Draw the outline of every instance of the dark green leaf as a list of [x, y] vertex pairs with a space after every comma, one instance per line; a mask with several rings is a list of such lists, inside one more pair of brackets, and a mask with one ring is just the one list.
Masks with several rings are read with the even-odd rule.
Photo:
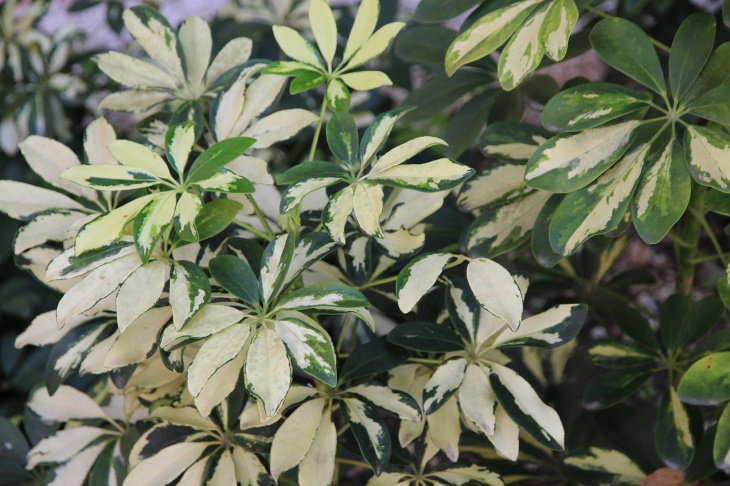
[[607, 485], [624, 486], [638, 486], [642, 484], [645, 475], [641, 469], [628, 457], [615, 450], [598, 447], [574, 449], [563, 458], [561, 469], [565, 477], [580, 485], [591, 486], [603, 486]]
[[707, 13], [698, 12], [687, 17], [678, 29], [671, 47], [669, 62], [669, 80], [674, 99], [682, 99], [699, 75], [711, 53], [714, 43], [716, 24], [714, 16]]
[[353, 399], [345, 399], [340, 402], [345, 416], [356, 439], [363, 457], [374, 471], [376, 475], [380, 474], [389, 460], [391, 452], [390, 436], [387, 426], [375, 409], [361, 400]]
[[326, 128], [326, 136], [329, 147], [335, 157], [349, 166], [353, 167], [358, 163], [359, 143], [359, 136], [357, 126], [353, 117], [348, 112], [341, 112], [334, 115], [328, 122]]
[[255, 275], [259, 275], [262, 258], [264, 250], [256, 241], [240, 238], [233, 238], [228, 240], [227, 239], [228, 253], [235, 255], [246, 260], [253, 271]]
[[690, 302], [687, 296], [680, 294], [674, 294], [668, 298], [662, 305], [660, 311], [660, 334], [665, 347], [670, 350], [676, 350], [680, 341], [681, 326], [683, 319], [689, 308]]
[[725, 216], [730, 216], [730, 194], [722, 192], [711, 187], [706, 193], [704, 199], [704, 207], [709, 210]]
[[425, 321], [414, 321], [400, 324], [388, 333], [387, 337], [388, 341], [396, 345], [412, 350], [433, 353], [443, 353], [460, 350], [464, 348], [464, 344], [460, 337], [452, 331], [443, 325]]
[[412, 122], [432, 117], [448, 107], [464, 95], [476, 88], [483, 87], [493, 81], [493, 77], [483, 72], [475, 71], [459, 70], [450, 78], [445, 74], [440, 74], [428, 80], [421, 86], [409, 94], [403, 102], [402, 106], [413, 106], [418, 107], [404, 117], [406, 121]]
[[467, 149], [473, 145], [481, 133], [486, 123], [490, 111], [496, 99], [496, 91], [488, 90], [474, 97], [457, 110], [452, 116], [446, 131], [444, 139], [448, 145], [445, 150], [446, 157], [457, 158]]
[[345, 83], [339, 79], [333, 79], [328, 82], [325, 89], [325, 97], [327, 105], [333, 112], [345, 112], [349, 110], [351, 99], [350, 89], [345, 84]]
[[658, 360], [657, 358], [643, 349], [633, 344], [614, 341], [605, 341], [596, 344], [589, 348], [587, 352], [589, 358], [595, 365], [607, 368], [631, 368], [640, 365], [649, 365]]
[[535, 258], [540, 265], [550, 268], [557, 264], [564, 256], [554, 251], [549, 240], [549, 229], [553, 214], [557, 209], [564, 197], [562, 194], [554, 194], [549, 198], [540, 211], [532, 229], [531, 246], [532, 251]]
[[692, 304], [682, 320], [680, 331], [678, 336], [677, 345], [678, 348], [683, 348], [696, 341], [712, 330], [719, 322], [723, 315], [724, 309], [722, 302], [719, 298], [712, 296], [708, 296]]
[[16, 461], [21, 464], [25, 463], [27, 454], [29, 450], [28, 442], [20, 430], [7, 419], [0, 416], [0, 458]]
[[288, 185], [303, 179], [315, 177], [343, 177], [347, 175], [347, 171], [336, 165], [330, 162], [312, 161], [307, 161], [293, 167], [284, 172], [277, 180], [277, 184], [282, 185]]
[[723, 84], [708, 91], [691, 102], [688, 106], [689, 112], [700, 117], [726, 125], [730, 125], [730, 84]]
[[115, 457], [115, 448], [118, 442], [114, 441], [110, 441], [104, 448], [98, 457], [90, 472], [88, 486], [108, 486], [116, 483], [114, 476], [113, 468]]
[[357, 347], [350, 355], [343, 365], [340, 374], [340, 381], [343, 382], [373, 376], [390, 370], [406, 361], [407, 355], [403, 353], [395, 346], [382, 339], [378, 339]]
[[212, 259], [209, 263], [209, 269], [213, 278], [226, 290], [250, 305], [257, 305], [260, 298], [257, 279], [251, 268], [246, 261], [231, 255], [221, 255]]
[[489, 124], [480, 139], [480, 146], [485, 155], [508, 161], [526, 162], [539, 146], [552, 136], [549, 132], [536, 125], [525, 123], [503, 121]]
[[649, 37], [639, 26], [628, 20], [614, 17], [602, 20], [592, 30], [590, 36], [591, 43], [596, 52], [606, 63], [660, 94], [666, 93], [666, 87], [663, 73], [656, 51], [651, 42]]
[[188, 172], [187, 180], [192, 182], [204, 180], [212, 176], [221, 168], [233, 160], [240, 156], [255, 143], [255, 139], [244, 137], [235, 137], [216, 143], [202, 153], [192, 164]]
[[710, 56], [696, 81], [693, 84], [681, 102], [685, 105], [710, 90], [726, 82], [730, 77], [730, 71], [727, 67], [730, 63], [730, 42], [725, 42], [716, 48]]
[[439, 22], [456, 17], [474, 7], [482, 2], [482, 0], [424, 0], [419, 2], [416, 11], [416, 16], [420, 21], [427, 22]]
[[456, 32], [441, 25], [415, 25], [404, 30], [397, 38], [395, 42], [394, 51], [399, 58], [412, 63], [423, 63], [441, 65], [444, 61], [445, 56], [448, 48], [456, 37]]
[[625, 305], [614, 307], [612, 314], [616, 323], [625, 334], [635, 340], [639, 343], [659, 352], [661, 348], [660, 344], [655, 333], [646, 319], [639, 311], [632, 307]]
[[314, 88], [323, 84], [327, 81], [327, 76], [319, 72], [305, 71], [294, 78], [290, 85], [290, 94], [294, 95]]
[[655, 450], [653, 432], [655, 424], [652, 420], [647, 420], [646, 416], [636, 409], [622, 403], [612, 407], [594, 412], [593, 416], [598, 430], [607, 438], [614, 447], [630, 457], [645, 471], [653, 471], [664, 465]]
[[592, 380], [587, 386], [584, 397], [584, 403], [586, 408], [591, 409], [597, 409], [606, 408], [621, 402], [630, 396], [652, 376], [653, 372], [640, 368], [635, 369], [625, 369], [613, 370], [603, 374]]
[[727, 469], [730, 465], [730, 402], [725, 408], [718, 422], [717, 433], [713, 449], [713, 455], [716, 466], [721, 469]]

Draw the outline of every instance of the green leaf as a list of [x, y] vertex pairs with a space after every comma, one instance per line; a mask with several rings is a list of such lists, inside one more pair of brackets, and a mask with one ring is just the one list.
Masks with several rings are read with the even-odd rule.
[[220, 286], [232, 294], [249, 304], [254, 306], [258, 305], [260, 296], [258, 286], [258, 281], [251, 268], [246, 261], [231, 255], [221, 255], [210, 260], [209, 267], [212, 276]]
[[615, 164], [628, 150], [640, 126], [640, 121], [630, 120], [577, 133], [568, 133], [559, 135], [549, 140], [533, 153], [527, 164], [525, 178], [526, 183], [532, 187], [558, 193], [570, 193], [583, 188], [595, 180]]
[[718, 425], [717, 433], [714, 444], [713, 455], [716, 466], [721, 469], [727, 469], [730, 465], [730, 404], [727, 404], [719, 420]]
[[376, 339], [358, 347], [351, 353], [341, 368], [340, 377], [340, 382], [355, 380], [362, 378], [374, 376], [392, 369], [406, 361], [407, 354], [400, 352], [399, 348], [389, 343], [384, 339]]
[[550, 224], [550, 243], [555, 251], [564, 255], [572, 255], [583, 242], [593, 236], [611, 231], [623, 220], [642, 171], [644, 159], [648, 150], [648, 146], [639, 146], [626, 155], [623, 159], [607, 171], [589, 186], [567, 195], [556, 211]]
[[445, 59], [446, 74], [453, 75], [462, 66], [486, 56], [506, 42], [540, 2], [536, 0], [521, 0], [497, 9], [482, 17], [466, 30], [459, 35], [450, 46]]
[[346, 112], [349, 110], [351, 99], [350, 90], [341, 79], [333, 79], [327, 83], [325, 91], [325, 97], [328, 107], [334, 112]]
[[201, 189], [203, 191], [210, 191], [226, 193], [247, 194], [255, 192], [255, 187], [249, 179], [239, 175], [232, 171], [227, 169], [220, 169], [218, 172], [204, 179], [194, 183], [194, 187]]
[[679, 293], [669, 296], [662, 304], [660, 310], [660, 316], [659, 323], [660, 333], [664, 346], [671, 351], [678, 349], [678, 344], [680, 340], [681, 326], [684, 318], [688, 311], [690, 304], [688, 296]]
[[714, 43], [716, 24], [714, 16], [707, 13], [697, 12], [686, 18], [678, 29], [671, 47], [669, 62], [669, 81], [674, 99], [681, 100], [695, 81], [700, 73], [711, 53]]
[[641, 368], [631, 368], [613, 370], [603, 374], [592, 380], [588, 385], [585, 391], [584, 400], [585, 407], [591, 410], [606, 408], [621, 402], [631, 395], [647, 381], [654, 373]]
[[451, 158], [457, 158], [466, 150], [473, 145], [481, 133], [488, 118], [491, 109], [497, 99], [497, 91], [491, 90], [486, 91], [474, 97], [458, 109], [453, 115], [447, 127], [444, 139], [447, 144], [444, 154]]
[[587, 352], [587, 356], [593, 364], [606, 368], [630, 368], [642, 365], [649, 365], [657, 361], [657, 356], [654, 355], [635, 345], [630, 343], [606, 341], [594, 345], [589, 348]]
[[460, 350], [464, 348], [464, 344], [459, 336], [443, 325], [425, 321], [413, 321], [400, 324], [387, 334], [387, 338], [389, 342], [402, 347], [416, 351], [420, 351], [434, 353], [443, 353]]
[[336, 362], [335, 350], [328, 334], [322, 330], [316, 328], [302, 320], [292, 317], [279, 317], [274, 322], [274, 328], [286, 347], [288, 354], [301, 370], [330, 387], [335, 387], [337, 383]]
[[337, 245], [332, 241], [326, 233], [318, 232], [312, 232], [296, 240], [292, 260], [287, 269], [286, 274], [282, 282], [285, 285], [295, 280], [301, 273], [312, 265], [326, 256], [335, 249]]
[[644, 316], [636, 309], [627, 305], [622, 305], [614, 308], [612, 314], [615, 322], [625, 334], [645, 346], [656, 351], [660, 351], [661, 347], [654, 331]]
[[327, 76], [323, 73], [311, 71], [306, 71], [297, 75], [292, 81], [290, 85], [290, 94], [295, 95], [299, 93], [313, 89], [323, 84], [327, 81]]
[[352, 115], [346, 112], [337, 113], [327, 122], [326, 131], [326, 136], [329, 147], [335, 157], [349, 166], [353, 167], [358, 163], [359, 147], [359, 137], [356, 123]]
[[452, 356], [439, 364], [432, 376], [423, 387], [423, 409], [426, 414], [432, 414], [442, 407], [458, 390], [464, 380], [465, 372], [468, 362], [465, 357], [457, 356]]
[[[444, 60], [448, 47], [456, 37], [456, 33], [452, 30], [442, 25], [414, 25], [403, 31], [397, 38], [394, 47], [394, 51], [397, 57], [407, 62], [432, 64], [441, 65]], [[423, 5], [422, 1], [419, 6]]]
[[730, 62], [730, 42], [725, 42], [719, 46], [713, 51], [697, 79], [690, 88], [682, 101], [682, 105], [687, 105], [700, 96], [712, 89], [725, 83], [730, 77], [727, 67]]
[[538, 148], [552, 136], [549, 132], [538, 126], [524, 123], [504, 121], [490, 124], [484, 132], [480, 140], [480, 145], [485, 155], [508, 161], [526, 162]]
[[723, 192], [730, 192], [730, 168], [726, 162], [730, 154], [730, 134], [715, 128], [700, 126], [689, 126], [686, 131], [684, 144], [685, 154], [691, 175], [700, 184], [712, 187]]
[[21, 431], [5, 417], [0, 417], [0, 435], [3, 439], [3, 443], [0, 447], [0, 458], [8, 458], [20, 462], [21, 464], [25, 463], [27, 454], [29, 450], [28, 442]]
[[283, 185], [289, 185], [301, 180], [316, 177], [336, 177], [343, 178], [347, 175], [347, 171], [336, 165], [330, 162], [312, 161], [307, 161], [291, 168], [284, 172], [278, 179], [276, 184]]
[[709, 355], [695, 362], [687, 371], [680, 382], [677, 392], [682, 402], [698, 405], [714, 405], [730, 399], [730, 352], [717, 352]]
[[356, 439], [363, 457], [374, 471], [376, 475], [380, 474], [390, 458], [391, 450], [390, 434], [385, 423], [374, 408], [358, 399], [347, 398], [340, 401], [344, 415], [348, 422]]
[[473, 7], [481, 3], [481, 0], [423, 0], [417, 6], [415, 15], [420, 21], [427, 22], [441, 22], [455, 17], [469, 10]]
[[562, 91], [552, 98], [545, 106], [542, 116], [542, 121], [546, 128], [553, 131], [580, 131], [590, 129], [648, 106], [652, 100], [652, 95], [645, 91], [636, 90], [612, 83], [586, 83]]
[[667, 145], [662, 152], [654, 156], [647, 169], [642, 176], [631, 206], [632, 216], [636, 230], [644, 241], [649, 244], [655, 244], [661, 241], [678, 221], [684, 213], [688, 205], [691, 191], [691, 180], [684, 159], [684, 153], [679, 141], [675, 140]]
[[557, 412], [543, 403], [535, 391], [528, 382], [514, 371], [498, 364], [494, 364], [489, 378], [495, 395], [499, 403], [514, 422], [540, 444], [550, 449], [560, 451], [564, 450], [564, 432], [562, 424]]
[[203, 200], [201, 196], [192, 192], [186, 192], [182, 193], [175, 207], [173, 221], [175, 229], [179, 237], [185, 241], [192, 242], [198, 242], [200, 238], [195, 224], [198, 217], [203, 208]]
[[558, 263], [564, 256], [559, 253], [555, 252], [550, 244], [549, 231], [553, 216], [563, 199], [563, 195], [557, 194], [553, 194], [544, 204], [535, 221], [532, 230], [531, 247], [534, 258], [541, 265], [545, 267], [552, 267]]
[[114, 470], [114, 462], [117, 458], [115, 456], [115, 449], [117, 445], [117, 441], [110, 441], [104, 448], [91, 469], [89, 476], [89, 486], [107, 486], [115, 483]]
[[338, 174], [334, 176], [316, 176], [298, 180], [293, 183], [286, 189], [282, 195], [280, 203], [280, 210], [281, 214], [285, 214], [295, 208], [305, 196], [317, 190], [340, 182], [342, 175]]
[[153, 186], [160, 183], [160, 179], [155, 175], [147, 170], [132, 166], [116, 165], [105, 165], [80, 165], [71, 167], [67, 169], [62, 173], [61, 178], [81, 185], [87, 187], [101, 191], [117, 191], [137, 189]]
[[682, 470], [686, 469], [691, 463], [695, 453], [695, 443], [690, 426], [690, 419], [684, 406], [679, 399], [674, 387], [670, 387], [669, 391], [663, 398], [659, 410], [654, 438], [657, 451], [665, 464], [673, 469]]
[[194, 161], [189, 170], [186, 180], [190, 182], [200, 181], [208, 178], [212, 176], [221, 168], [241, 155], [255, 143], [255, 139], [244, 137], [235, 137], [216, 143], [206, 150]]
[[175, 328], [179, 330], [192, 319], [197, 312], [210, 300], [211, 290], [208, 278], [200, 267], [189, 261], [175, 261], [172, 266], [170, 280], [170, 300]]
[[590, 36], [590, 42], [597, 53], [606, 63], [660, 94], [666, 94], [666, 87], [663, 72], [655, 49], [652, 44], [648, 35], [638, 26], [629, 20], [615, 17], [602, 20], [592, 29]]
[[326, 282], [312, 285], [293, 291], [280, 300], [277, 306], [278, 309], [297, 310], [327, 309], [344, 311], [352, 308], [369, 307], [370, 303], [360, 292], [347, 285], [337, 282]]
[[706, 193], [704, 199], [704, 205], [706, 209], [725, 216], [730, 216], [730, 194], [713, 189], [709, 189]]
[[200, 240], [206, 240], [218, 234], [224, 230], [229, 226], [243, 206], [239, 202], [228, 199], [216, 199], [204, 205], [195, 220], [195, 226], [198, 232], [198, 236]]
[[730, 84], [724, 84], [708, 91], [687, 105], [690, 113], [706, 119], [720, 123], [724, 125], [730, 125], [730, 100], [727, 98], [730, 97]]
[[681, 321], [681, 325], [677, 334], [676, 344], [675, 348], [680, 349], [688, 346], [698, 340], [717, 326], [723, 316], [724, 308], [722, 302], [719, 298], [712, 296], [708, 296], [696, 302], [691, 305]]
[[410, 93], [403, 102], [403, 106], [415, 107], [404, 117], [404, 121], [416, 121], [433, 117], [454, 103], [463, 96], [476, 88], [480, 88], [495, 80], [492, 74], [477, 70], [473, 71], [465, 70], [456, 72], [451, 78], [443, 73], [426, 80], [422, 85]]

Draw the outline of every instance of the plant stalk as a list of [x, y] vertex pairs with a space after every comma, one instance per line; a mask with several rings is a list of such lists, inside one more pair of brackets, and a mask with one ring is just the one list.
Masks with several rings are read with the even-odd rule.
[[706, 188], [692, 181], [692, 191], [688, 210], [685, 215], [685, 221], [681, 236], [681, 240], [687, 243], [687, 246], [674, 245], [677, 256], [678, 265], [676, 291], [690, 296], [692, 290], [697, 262], [698, 248], [702, 226], [700, 216], [704, 214], [704, 199]]

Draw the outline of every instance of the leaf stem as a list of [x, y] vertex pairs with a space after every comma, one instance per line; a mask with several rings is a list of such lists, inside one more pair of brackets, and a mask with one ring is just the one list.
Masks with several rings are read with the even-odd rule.
[[259, 237], [267, 241], [270, 241], [274, 238], [267, 234], [257, 229], [246, 223], [234, 219], [232, 222], [237, 225]]
[[271, 228], [266, 217], [254, 199], [251, 194], [247, 194], [246, 196], [249, 201], [252, 205], [255, 213], [258, 218], [262, 224], [266, 232], [270, 236], [269, 241], [274, 238], [275, 232]]
[[716, 257], [720, 260], [723, 267], [726, 265], [726, 257], [724, 252], [717, 238], [707, 220], [705, 216], [704, 212], [695, 210], [697, 209], [690, 208], [690, 210], [699, 221], [704, 230], [709, 238], [717, 253]]
[[687, 295], [691, 294], [694, 278], [696, 264], [695, 260], [698, 253], [698, 247], [702, 225], [701, 220], [696, 216], [704, 211], [704, 196], [707, 189], [693, 181], [692, 188], [688, 211], [686, 214], [681, 239], [687, 245], [675, 245], [675, 252], [677, 256], [678, 265], [676, 291]]
[[326, 110], [326, 98], [323, 98], [318, 121], [317, 125], [310, 150], [308, 160], [310, 161], [314, 159], [315, 154], [323, 123]]

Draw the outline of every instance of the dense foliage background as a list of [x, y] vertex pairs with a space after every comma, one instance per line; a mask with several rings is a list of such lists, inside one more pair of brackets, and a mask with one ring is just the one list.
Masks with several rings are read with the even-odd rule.
[[[446, 279], [407, 317], [426, 287], [410, 306], [403, 304], [403, 270], [417, 255], [432, 252], [491, 259], [530, 282], [524, 308], [526, 318], [561, 304], [586, 304], [588, 313], [577, 337], [554, 349], [520, 346], [503, 350], [515, 369], [558, 414], [565, 430], [564, 451], [522, 432], [518, 461], [505, 458], [473, 427], [465, 427], [455, 456], [444, 451], [431, 460], [427, 470], [447, 470], [451, 459], [487, 467], [508, 484], [730, 484], [730, 411], [730, 329], [727, 324], [730, 290], [727, 270], [730, 162], [730, 48], [730, 16], [723, 17], [722, 2], [671, 0], [576, 1], [579, 16], [563, 61], [532, 55], [520, 77], [492, 52], [508, 43], [512, 33], [468, 59], [454, 59], [454, 39], [494, 11], [521, 2], [466, 0], [382, 1], [377, 24], [406, 23], [389, 48], [367, 64], [367, 69], [385, 73], [392, 83], [331, 94], [329, 84], [337, 83], [285, 65], [291, 55], [271, 27], [288, 25], [313, 41], [306, 1], [280, 0], [175, 1], [142, 3], [165, 16], [175, 29], [189, 16], [201, 16], [209, 23], [215, 53], [234, 38], [252, 39], [251, 60], [282, 61], [268, 67], [269, 73], [294, 75], [302, 90], [282, 90], [277, 110], [306, 110], [312, 117], [257, 151], [281, 190], [300, 181], [286, 170], [307, 160], [344, 160], [353, 153], [338, 143], [339, 132], [366, 141], [365, 129], [386, 112], [400, 116], [387, 145], [389, 149], [423, 136], [441, 137], [449, 146], [433, 146], [410, 162], [453, 159], [475, 170], [477, 174], [444, 197], [428, 214], [404, 229], [426, 238], [416, 254], [377, 242], [355, 209], [368, 264], [352, 263], [359, 254], [351, 234], [339, 254], [326, 261], [340, 268], [340, 279], [359, 290], [378, 310], [376, 332], [348, 325], [350, 317], [322, 317], [342, 360], [361, 354], [381, 363], [369, 372], [340, 366], [340, 374], [388, 380], [388, 372], [406, 362], [435, 368], [454, 347], [409, 343], [428, 336], [404, 332], [386, 340], [383, 335], [414, 320], [443, 323], [448, 289], [459, 287], [465, 266], [455, 255], [438, 261]], [[125, 29], [122, 11], [141, 2], [80, 0], [55, 2], [7, 1], [0, 6], [0, 179], [50, 187], [27, 163], [17, 145], [32, 134], [60, 141], [77, 154], [83, 154], [87, 125], [103, 115], [121, 140], [163, 141], [167, 127], [191, 120], [196, 130], [210, 132], [207, 106], [167, 100], [155, 108], [130, 114], [98, 107], [102, 100], [125, 89], [104, 66], [102, 52], [119, 51], [144, 59], [148, 57]], [[58, 241], [33, 248], [34, 254], [14, 251], [14, 239], [25, 222], [0, 214], [0, 417], [0, 484], [49, 484], [53, 467], [43, 463], [27, 472], [26, 452], [60, 427], [26, 406], [33, 392], [49, 383], [69, 385], [105, 401], [106, 375], [88, 373], [53, 376], [54, 345], [16, 348], [16, 340], [37, 316], [56, 309], [62, 294], [43, 283], [47, 253], [60, 252]], [[559, 133], [586, 133], [619, 124], [631, 124], [632, 152], [661, 168], [651, 175], [666, 184], [664, 200], [651, 200], [649, 208], [667, 207], [642, 219], [638, 194], [630, 193], [609, 218], [590, 198], [610, 200], [615, 186], [582, 192], [607, 167], [582, 184], [567, 187], [558, 176], [531, 176]], [[338, 237], [317, 212], [300, 211], [295, 200], [296, 218], [278, 218], [279, 203], [263, 208], [271, 227], [255, 223], [258, 207], [240, 221], [247, 237], [265, 244], [276, 234], [301, 227]], [[337, 464], [339, 484], [423, 484], [400, 476], [374, 483], [372, 470], [381, 458], [369, 459], [357, 435], [344, 434]], [[426, 442], [400, 448], [397, 423], [392, 415], [384, 420], [394, 436], [389, 464], [380, 468], [391, 474], [419, 470]], [[719, 132], [718, 177], [706, 176], [689, 133], [705, 134]], [[693, 78], [683, 89], [674, 67], [705, 56], [693, 76], [712, 65], [704, 91], [693, 93], [706, 104], [692, 105]], [[354, 25], [359, 2], [333, 2], [341, 47]], [[232, 86], [232, 78], [207, 86], [209, 103]], [[518, 205], [532, 197], [535, 213], [529, 223]], [[452, 479], [445, 484], [499, 484], [488, 479]], [[612, 220], [602, 227], [574, 228], [590, 218]], [[385, 254], [396, 262], [380, 275], [375, 268]], [[88, 484], [112, 484], [107, 476], [92, 472]], [[510, 165], [524, 168], [518, 176], [497, 172]], [[628, 20], [649, 38], [608, 17]], [[552, 235], [551, 217], [568, 236]], [[298, 477], [290, 471], [280, 481], [295, 485]], [[236, 295], [211, 268], [210, 273], [225, 290]], [[658, 54], [657, 73], [645, 45]], [[0, 193], [0, 210], [12, 197]], [[390, 111], [403, 106], [416, 107], [406, 113]], [[671, 97], [667, 93], [664, 72], [669, 74]], [[598, 113], [607, 106], [615, 110], [612, 115]], [[699, 53], [704, 42], [714, 53]], [[667, 166], [659, 166], [668, 146]], [[232, 255], [250, 251], [242, 244]], [[712, 98], [701, 96], [719, 85]]]

